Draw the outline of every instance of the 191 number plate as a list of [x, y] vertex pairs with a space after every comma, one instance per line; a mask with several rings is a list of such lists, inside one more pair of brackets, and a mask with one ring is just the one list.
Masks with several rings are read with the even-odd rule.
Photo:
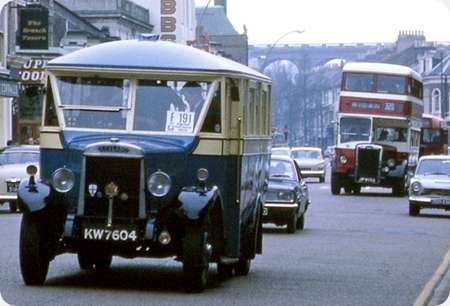
[[82, 238], [86, 240], [91, 240], [114, 241], [137, 241], [137, 234], [135, 229], [131, 230], [125, 229], [112, 229], [98, 228], [84, 227], [82, 234]]

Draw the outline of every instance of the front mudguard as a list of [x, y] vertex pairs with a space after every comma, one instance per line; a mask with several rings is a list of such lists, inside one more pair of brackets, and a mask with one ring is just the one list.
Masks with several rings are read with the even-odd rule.
[[42, 181], [35, 181], [31, 183], [29, 179], [21, 180], [18, 190], [18, 206], [20, 210], [24, 213], [35, 213], [46, 210], [58, 211], [58, 213], [64, 212], [65, 210], [63, 203], [63, 194], [57, 192], [49, 185]]
[[408, 162], [405, 160], [404, 159], [401, 163], [397, 164], [395, 168], [389, 172], [388, 171], [387, 177], [392, 178], [405, 178], [407, 174], [408, 166]]
[[30, 184], [29, 179], [26, 180], [22, 180], [19, 186], [18, 191], [18, 206], [20, 210], [24, 213], [32, 213], [40, 211], [44, 209], [48, 205], [48, 201], [50, 197], [51, 187], [40, 181], [35, 182]]
[[221, 202], [220, 199], [221, 197], [220, 192], [217, 186], [213, 186], [212, 188], [206, 189], [201, 188], [197, 187], [184, 187], [178, 196], [179, 207], [178, 210], [178, 215], [186, 221], [190, 222], [194, 222], [201, 221], [206, 212], [217, 202]]

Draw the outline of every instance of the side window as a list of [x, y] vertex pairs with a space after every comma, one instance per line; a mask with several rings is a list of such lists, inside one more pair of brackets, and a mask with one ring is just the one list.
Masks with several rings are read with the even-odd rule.
[[54, 100], [53, 95], [52, 88], [50, 84], [50, 81], [48, 79], [48, 86], [46, 94], [45, 110], [45, 114], [44, 125], [47, 126], [57, 126], [59, 125], [56, 112]]
[[202, 127], [201, 132], [217, 133], [221, 133], [222, 129], [221, 118], [221, 90], [219, 86], [213, 96], [211, 104], [209, 108]]
[[255, 111], [256, 89], [254, 88], [250, 88], [249, 93], [248, 115], [248, 125], [247, 134], [250, 135], [255, 135], [255, 126], [256, 116]]

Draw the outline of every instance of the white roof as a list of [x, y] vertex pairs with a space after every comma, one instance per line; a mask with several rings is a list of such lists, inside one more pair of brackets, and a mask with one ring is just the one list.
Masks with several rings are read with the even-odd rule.
[[295, 151], [299, 150], [298, 151], [302, 150], [309, 151], [321, 151], [321, 149], [317, 147], [295, 147], [291, 149], [291, 151]]
[[409, 76], [409, 75], [413, 76], [416, 80], [421, 80], [421, 76], [417, 72], [410, 68], [406, 66], [393, 64], [380, 63], [366, 62], [352, 62], [344, 65], [343, 70], [345, 72], [354, 72], [377, 73], [381, 73], [397, 75], [405, 75]]
[[448, 155], [425, 155], [420, 158], [420, 160], [440, 160], [444, 159], [446, 160], [450, 160], [450, 156]]

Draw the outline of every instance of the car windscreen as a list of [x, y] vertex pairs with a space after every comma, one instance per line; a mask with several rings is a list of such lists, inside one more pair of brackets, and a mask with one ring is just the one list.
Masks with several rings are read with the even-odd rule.
[[448, 159], [429, 159], [425, 160], [421, 160], [417, 168], [416, 173], [418, 175], [450, 175], [450, 160]]
[[293, 150], [292, 153], [292, 158], [297, 159], [322, 159], [322, 155], [320, 151], [316, 150]]
[[11, 164], [19, 164], [34, 163], [38, 163], [39, 161], [39, 153], [31, 152], [4, 152], [0, 154], [0, 165]]
[[289, 179], [293, 180], [297, 178], [296, 174], [295, 169], [292, 163], [288, 161], [273, 159], [272, 159], [270, 163], [269, 178], [282, 179]]

